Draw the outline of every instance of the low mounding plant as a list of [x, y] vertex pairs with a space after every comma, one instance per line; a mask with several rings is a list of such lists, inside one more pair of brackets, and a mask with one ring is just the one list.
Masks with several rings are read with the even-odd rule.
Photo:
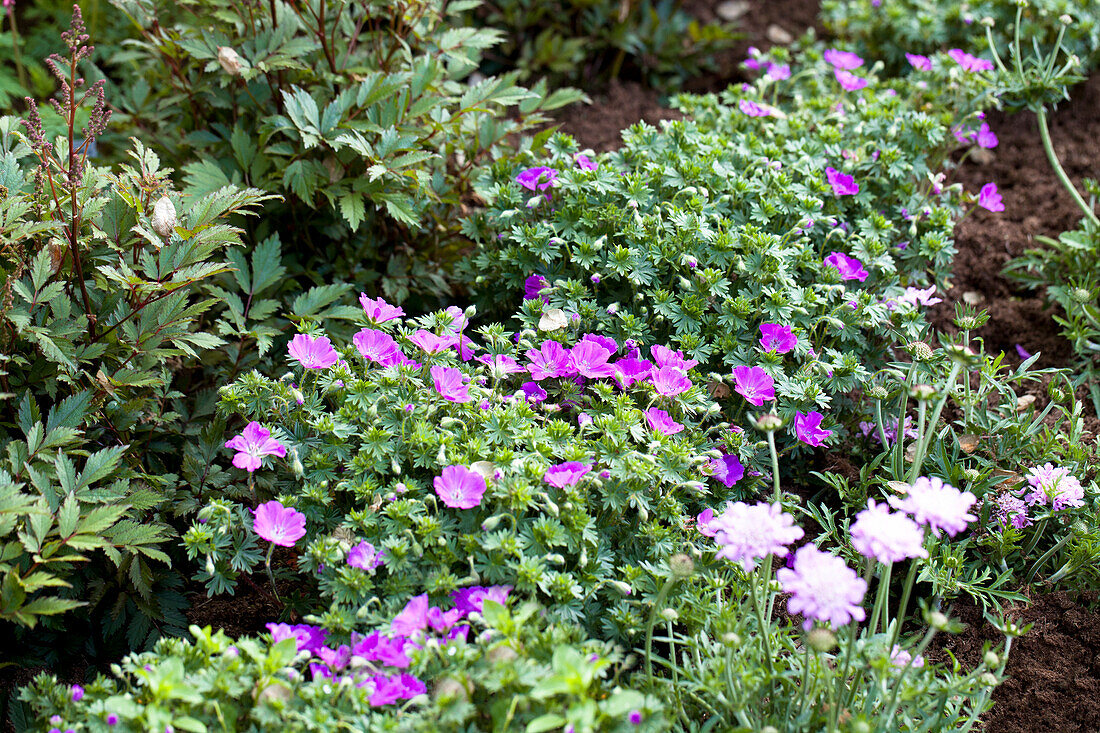
[[205, 0], [177, 8], [146, 0], [113, 0], [137, 28], [142, 38], [119, 56], [119, 73], [140, 73], [151, 85], [147, 98], [122, 103], [129, 124], [151, 130], [196, 193], [215, 190], [232, 183], [280, 193], [285, 203], [267, 205], [257, 241], [277, 232], [295, 241], [292, 274], [306, 278], [376, 280], [372, 287], [400, 303], [413, 291], [434, 305], [451, 285], [443, 275], [462, 244], [454, 223], [458, 209], [470, 203], [471, 177], [479, 165], [531, 143], [518, 135], [546, 121], [543, 113], [582, 97], [569, 88], [549, 93], [542, 82], [530, 90], [516, 85], [518, 71], [487, 79], [476, 74], [483, 52], [500, 41], [499, 31], [458, 26], [458, 18], [472, 4], [425, 0], [349, 2], [318, 1], [241, 4], [227, 0]]

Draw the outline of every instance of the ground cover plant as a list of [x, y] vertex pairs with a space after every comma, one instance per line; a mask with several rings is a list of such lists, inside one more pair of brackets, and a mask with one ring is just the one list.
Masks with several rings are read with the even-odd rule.
[[[990, 351], [978, 334], [989, 314], [958, 302], [950, 331], [932, 328], [929, 312], [947, 296], [956, 225], [977, 210], [1005, 210], [996, 179], [969, 189], [950, 181], [954, 168], [999, 146], [985, 112], [998, 105], [1047, 109], [1082, 68], [1069, 54], [1088, 30], [1020, 7], [1013, 23], [1038, 40], [1033, 58], [987, 23], [950, 48], [909, 48], [891, 19], [879, 54], [859, 36], [748, 51], [743, 84], [673, 100], [684, 120], [626, 130], [620, 150], [598, 156], [564, 133], [527, 137], [541, 112], [578, 94], [515, 86], [527, 62], [483, 55], [500, 34], [461, 25], [472, 16], [522, 37], [527, 26], [468, 4], [370, 4], [197, 2], [173, 8], [120, 1], [135, 37], [96, 56], [77, 9], [61, 55], [47, 63], [59, 83], [60, 137], [34, 104], [0, 121], [4, 279], [4, 459], [0, 466], [0, 619], [25, 658], [47, 647], [47, 668], [6, 698], [6, 719], [18, 730], [626, 730], [965, 731], [981, 727], [1027, 632], [1012, 608], [1049, 589], [1095, 589], [1100, 548], [1082, 372]], [[141, 73], [151, 91], [130, 90], [118, 106], [120, 129], [157, 131], [132, 142], [128, 163], [95, 152], [110, 124], [109, 79], [86, 85], [81, 76], [100, 57], [111, 74]], [[238, 636], [186, 622], [187, 602], [262, 597], [274, 611], [263, 627]], [[961, 612], [992, 630], [966, 659], [943, 653]], [[439, 75], [416, 94], [352, 97], [428, 69]], [[372, 156], [406, 132], [400, 171]], [[300, 191], [285, 172], [317, 164], [316, 188]], [[96, 668], [75, 677], [63, 663], [78, 646]], [[625, 23], [645, 28], [648, 6], [624, 5]], [[360, 222], [339, 202], [354, 189], [363, 198]], [[1072, 279], [1075, 265], [1057, 250], [1048, 256]], [[404, 256], [385, 251], [394, 236], [408, 241]], [[889, 66], [904, 46], [907, 70]], [[321, 233], [304, 240], [306, 216]]]

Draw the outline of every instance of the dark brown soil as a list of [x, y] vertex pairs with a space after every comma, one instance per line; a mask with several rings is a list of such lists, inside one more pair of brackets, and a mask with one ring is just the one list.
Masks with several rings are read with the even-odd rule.
[[[1095, 601], [1095, 597], [1080, 597], [1064, 591], [1036, 598], [1029, 606], [1009, 614], [1018, 625], [1034, 624], [1030, 632], [1014, 640], [1007, 667], [1008, 678], [994, 693], [994, 708], [982, 718], [986, 721], [985, 730], [997, 733], [1094, 733], [1100, 729], [1100, 706], [1094, 704], [1100, 694], [1100, 613], [1089, 608]], [[969, 625], [961, 635], [945, 638], [936, 661], [949, 661], [942, 650], [950, 650], [968, 670], [979, 664], [985, 641], [998, 647], [1004, 638], [983, 619], [979, 608], [969, 605], [955, 608], [955, 616]]]
[[[966, 161], [954, 177], [973, 193], [988, 181], [997, 183], [1007, 210], [998, 214], [978, 209], [956, 228], [956, 242], [959, 252], [955, 260], [953, 286], [943, 304], [935, 308], [932, 321], [937, 328], [952, 332], [953, 304], [969, 291], [982, 296], [978, 305], [991, 313], [990, 322], [978, 332], [991, 352], [1003, 351], [1015, 361], [1017, 343], [1030, 353], [1042, 352], [1038, 367], [1067, 366], [1074, 358], [1069, 342], [1062, 337], [1041, 294], [1021, 289], [1000, 274], [1007, 261], [1035, 245], [1035, 235], [1053, 237], [1075, 228], [1083, 215], [1054, 175], [1042, 147], [1033, 113], [990, 113], [988, 122], [1001, 141], [988, 165]], [[1051, 115], [1051, 135], [1061, 163], [1080, 190], [1082, 177], [1100, 177], [1100, 75], [1094, 75], [1089, 81], [1071, 90], [1071, 99]]]
[[[667, 96], [638, 82], [613, 80], [606, 90], [585, 90], [593, 99], [592, 105], [575, 104], [559, 112], [554, 118], [561, 126], [560, 130], [573, 136], [583, 148], [590, 148], [597, 152], [613, 150], [621, 146], [621, 131], [642, 120], [655, 126], [660, 120], [681, 119], [681, 114], [667, 107]], [[744, 80], [738, 65], [746, 56], [747, 47], [754, 46], [763, 49], [775, 45], [767, 38], [767, 29], [774, 25], [796, 38], [813, 26], [820, 32], [817, 25], [818, 0], [753, 0], [749, 11], [736, 22], [738, 32], [744, 35], [733, 47], [715, 60], [718, 70], [714, 73], [692, 80], [683, 90], [700, 93], [724, 90], [730, 83]], [[722, 0], [687, 0], [684, 8], [701, 21], [714, 21], [717, 17], [715, 9]]]

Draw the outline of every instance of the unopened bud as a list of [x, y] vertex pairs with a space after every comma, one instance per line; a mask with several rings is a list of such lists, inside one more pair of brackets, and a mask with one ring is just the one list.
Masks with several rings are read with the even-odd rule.
[[218, 48], [218, 62], [226, 73], [234, 76], [239, 74], [241, 70], [241, 62], [239, 54], [231, 47], [222, 46]]
[[935, 388], [930, 385], [924, 384], [916, 384], [911, 387], [909, 391], [911, 397], [917, 400], [924, 401], [932, 399], [936, 394]]
[[673, 576], [679, 578], [685, 578], [691, 576], [694, 571], [694, 562], [687, 554], [679, 553], [672, 556], [669, 561], [669, 569]]
[[982, 674], [978, 679], [984, 684], [991, 687], [996, 686], [998, 683], [997, 676], [989, 672], [987, 672]]
[[976, 469], [972, 468], [968, 468], [963, 470], [962, 474], [964, 478], [969, 482], [973, 482], [977, 481], [980, 477], [980, 472]]
[[909, 352], [915, 360], [922, 361], [926, 361], [931, 359], [933, 355], [933, 351], [929, 345], [921, 341], [915, 341], [908, 344], [907, 348]]
[[880, 401], [886, 399], [889, 395], [887, 389], [881, 385], [876, 384], [870, 387], [867, 391], [867, 395], [872, 399]]
[[629, 596], [632, 595], [632, 588], [625, 582], [614, 580], [612, 580], [607, 583], [625, 596]]
[[998, 655], [992, 651], [987, 651], [983, 657], [983, 661], [987, 667], [993, 668], [998, 666], [1000, 662]]
[[1074, 22], [1071, 16], [1067, 14], [1063, 14], [1059, 16], [1059, 22], [1067, 26], [1071, 25]]
[[728, 646], [733, 647], [739, 646], [742, 642], [741, 636], [734, 632], [727, 632], [721, 635], [722, 642]]
[[156, 233], [162, 237], [168, 237], [177, 225], [177, 219], [175, 207], [171, 201], [167, 196], [162, 196], [154, 206], [151, 222], [153, 228]]
[[942, 631], [946, 629], [948, 625], [948, 617], [940, 611], [934, 611], [930, 613], [928, 618], [930, 626], [939, 631]]
[[481, 525], [482, 531], [489, 532], [495, 530], [502, 520], [502, 516], [496, 515], [498, 516], [492, 516], [486, 519]]
[[980, 23], [984, 26], [992, 29], [995, 25], [995, 21], [991, 16], [986, 16], [981, 19]]
[[673, 622], [678, 621], [679, 615], [677, 611], [671, 608], [665, 608], [659, 613], [663, 618], [668, 621]]
[[1087, 288], [1077, 287], [1072, 290], [1071, 294], [1074, 300], [1080, 303], [1088, 303], [1091, 299], [1091, 294]]
[[758, 418], [756, 422], [756, 428], [764, 432], [773, 432], [782, 427], [783, 421], [779, 416], [769, 413]]
[[836, 637], [834, 633], [827, 629], [823, 628], [815, 628], [807, 634], [807, 642], [812, 649], [819, 652], [826, 653], [832, 650], [836, 644]]

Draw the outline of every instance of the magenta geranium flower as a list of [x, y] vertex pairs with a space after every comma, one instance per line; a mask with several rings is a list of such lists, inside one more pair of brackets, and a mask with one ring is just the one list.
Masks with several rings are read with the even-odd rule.
[[308, 369], [324, 369], [330, 367], [337, 362], [339, 357], [327, 336], [313, 337], [306, 334], [298, 334], [291, 341], [288, 347], [289, 356]]
[[840, 252], [833, 252], [824, 259], [824, 265], [836, 269], [839, 273], [842, 280], [857, 280], [861, 282], [866, 281], [868, 274], [861, 262], [857, 259]]
[[797, 440], [815, 447], [821, 446], [825, 441], [833, 435], [833, 431], [820, 428], [824, 416], [819, 411], [812, 411], [808, 414], [796, 411], [795, 423]]
[[576, 485], [591, 469], [591, 464], [584, 464], [577, 461], [571, 461], [552, 466], [544, 473], [543, 481], [561, 489]]
[[428, 609], [429, 605], [427, 592], [410, 599], [402, 610], [392, 620], [390, 626], [390, 633], [395, 636], [412, 636], [418, 632], [424, 630], [428, 624]]
[[452, 592], [456, 610], [460, 611], [463, 616], [475, 612], [482, 613], [485, 600], [490, 600], [504, 605], [513, 586], [474, 586], [467, 588], [463, 588]]
[[291, 638], [295, 638], [297, 650], [316, 653], [323, 647], [328, 631], [319, 627], [306, 624], [291, 625], [283, 623], [267, 623], [266, 627], [271, 634], [273, 644]]
[[528, 401], [534, 403], [541, 402], [545, 400], [547, 396], [547, 392], [539, 385], [536, 382], [531, 381], [521, 384], [521, 390]]
[[995, 148], [999, 143], [997, 136], [991, 129], [987, 123], [983, 122], [976, 135], [976, 141], [979, 147], [989, 149]]
[[589, 171], [597, 170], [598, 164], [586, 155], [580, 153], [574, 154], [574, 162], [577, 168], [582, 170]]
[[511, 356], [499, 354], [495, 355], [490, 355], [486, 354], [477, 359], [487, 365], [495, 379], [499, 379], [510, 374], [528, 371], [522, 366]]
[[452, 334], [448, 334], [443, 336], [439, 336], [431, 332], [422, 329], [417, 331], [410, 337], [410, 341], [427, 354], [432, 355], [440, 353], [454, 346], [458, 341], [458, 337]]
[[991, 182], [983, 185], [979, 193], [978, 205], [992, 212], [997, 213], [1005, 211], [1005, 205], [1003, 204], [1002, 197], [995, 183]]
[[578, 344], [586, 342], [591, 342], [596, 344], [607, 350], [613, 355], [618, 352], [619, 346], [617, 342], [612, 338], [597, 334], [590, 333], [585, 335], [579, 340]]
[[524, 300], [532, 300], [541, 298], [544, 302], [549, 302], [549, 296], [540, 296], [540, 291], [549, 285], [547, 279], [534, 273], [525, 280], [524, 289]]
[[225, 447], [237, 451], [233, 459], [233, 465], [250, 473], [260, 468], [263, 456], [274, 455], [280, 457], [286, 457], [286, 448], [271, 436], [271, 432], [263, 427], [260, 423], [253, 421], [248, 424], [240, 435], [235, 436], [225, 443]]
[[978, 501], [972, 492], [963, 492], [938, 478], [919, 477], [904, 496], [890, 496], [888, 501], [895, 509], [910, 513], [916, 522], [928, 526], [934, 536], [939, 537], [942, 530], [953, 536], [966, 529], [968, 523], [977, 518], [968, 511]]
[[776, 577], [784, 591], [791, 594], [787, 607], [791, 614], [800, 614], [805, 617], [804, 628], [809, 630], [817, 620], [834, 628], [846, 625], [852, 621], [861, 621], [867, 616], [861, 604], [867, 588], [866, 582], [844, 563], [842, 559], [820, 550], [814, 544], [807, 544], [795, 552], [793, 568], [782, 568], [777, 571]]
[[712, 524], [715, 518], [714, 511], [708, 507], [696, 516], [696, 527], [700, 534], [712, 538], [716, 536], [717, 532], [717, 528], [713, 527]]
[[387, 333], [375, 329], [364, 328], [354, 335], [352, 340], [356, 348], [365, 359], [385, 367], [391, 366], [401, 362], [403, 355], [396, 341]]
[[382, 298], [370, 299], [365, 293], [361, 293], [359, 300], [368, 318], [377, 325], [400, 317], [406, 315], [401, 307], [391, 305]]
[[834, 70], [834, 76], [843, 89], [847, 91], [857, 91], [864, 88], [868, 85], [867, 79], [859, 77], [848, 71], [838, 68]]
[[657, 367], [671, 367], [686, 372], [698, 365], [698, 361], [693, 359], [685, 359], [682, 351], [678, 350], [674, 351], [667, 347], [660, 345], [655, 345], [651, 347], [651, 354]]
[[858, 513], [849, 530], [853, 547], [865, 557], [877, 560], [883, 563], [892, 563], [911, 558], [928, 557], [928, 553], [923, 546], [924, 534], [920, 526], [904, 513], [891, 513], [886, 504], [877, 504], [870, 498], [866, 509]]
[[472, 398], [468, 392], [468, 386], [465, 381], [465, 375], [457, 368], [438, 366], [432, 366], [430, 371], [435, 389], [445, 400], [460, 403], [470, 402]]
[[859, 191], [859, 185], [855, 182], [854, 177], [839, 171], [831, 167], [826, 167], [825, 170], [828, 182], [833, 189], [834, 195], [838, 196], [847, 195], [856, 195]]
[[744, 475], [744, 468], [737, 455], [722, 454], [720, 458], [715, 460], [710, 463], [711, 475], [717, 480], [726, 486], [731, 487], [741, 479]]
[[646, 360], [642, 360], [632, 357], [628, 357], [615, 362], [614, 367], [615, 371], [614, 378], [622, 389], [627, 389], [637, 383], [647, 380], [652, 372], [653, 364]]
[[922, 55], [906, 53], [905, 56], [907, 60], [913, 68], [922, 71], [928, 71], [932, 69], [932, 62], [930, 58]]
[[614, 368], [607, 360], [613, 355], [608, 349], [593, 340], [583, 340], [570, 349], [568, 365], [570, 371], [586, 378], [594, 379], [613, 376]]
[[306, 533], [305, 525], [306, 521], [305, 515], [292, 508], [286, 507], [279, 502], [273, 500], [260, 505], [254, 512], [254, 531], [264, 540], [280, 546], [291, 547]]
[[569, 376], [576, 373], [570, 365], [570, 351], [566, 350], [560, 343], [552, 340], [547, 340], [537, 349], [530, 349], [525, 353], [530, 363], [527, 368], [530, 373], [535, 380], [557, 377]]
[[1084, 490], [1079, 480], [1064, 467], [1056, 467], [1049, 462], [1043, 466], [1031, 468], [1026, 477], [1031, 490], [1024, 498], [1029, 505], [1051, 505], [1054, 511], [1059, 511], [1067, 507], [1084, 507]]
[[780, 354], [788, 353], [796, 347], [797, 339], [790, 327], [771, 323], [765, 323], [760, 325], [759, 329], [761, 333], [760, 344], [765, 351], [774, 351]]
[[864, 61], [861, 57], [854, 53], [839, 50], [830, 48], [824, 51], [823, 57], [826, 62], [838, 69], [851, 70], [863, 65]]
[[370, 542], [362, 541], [348, 551], [347, 560], [347, 564], [352, 567], [358, 568], [367, 571], [372, 571], [383, 564], [383, 551], [376, 550], [374, 546]]
[[534, 192], [543, 191], [557, 185], [557, 171], [551, 168], [542, 166], [527, 169], [518, 174], [515, 180], [523, 187]]
[[966, 71], [971, 72], [992, 71], [994, 67], [992, 62], [974, 56], [959, 49], [952, 49], [948, 51], [948, 56], [962, 67]]
[[663, 367], [654, 372], [652, 378], [653, 384], [658, 394], [665, 396], [675, 396], [687, 391], [691, 388], [692, 383], [683, 372], [678, 369], [671, 367]]
[[773, 115], [772, 109], [747, 99], [740, 99], [738, 106], [740, 111], [744, 114], [751, 117], [764, 117]]
[[749, 402], [758, 407], [763, 405], [767, 401], [775, 399], [774, 380], [760, 367], [739, 366], [734, 368], [733, 373], [735, 384], [735, 390]]
[[676, 422], [668, 413], [657, 408], [650, 408], [644, 411], [645, 416], [650, 428], [664, 435], [669, 436], [679, 433], [684, 429], [684, 425]]
[[740, 501], [728, 505], [723, 512], [708, 523], [708, 529], [716, 531], [715, 540], [721, 547], [716, 556], [739, 563], [747, 573], [755, 569], [756, 561], [770, 555], [785, 557], [788, 553], [788, 545], [800, 539], [805, 532], [794, 523], [794, 517], [784, 512], [780, 504], [759, 503], [751, 506]]
[[436, 493], [446, 506], [459, 509], [469, 509], [479, 505], [483, 495], [487, 488], [485, 480], [480, 474], [462, 465], [452, 465], [444, 468], [440, 476], [436, 477], [433, 483]]

